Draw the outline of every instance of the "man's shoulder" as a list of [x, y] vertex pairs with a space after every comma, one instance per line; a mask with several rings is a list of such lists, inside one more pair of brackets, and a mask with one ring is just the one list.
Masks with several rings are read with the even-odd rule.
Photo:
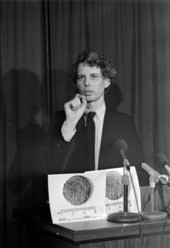
[[115, 130], [123, 131], [123, 129], [126, 133], [126, 131], [130, 133], [130, 132], [134, 132], [135, 128], [135, 124], [133, 119], [132, 116], [126, 113], [121, 112], [119, 111], [115, 111], [109, 110], [106, 113], [105, 121], [106, 125], [111, 126], [113, 127], [111, 128], [115, 128]]
[[132, 116], [126, 113], [116, 110], [115, 110], [111, 108], [107, 108], [106, 111], [107, 115], [111, 118], [123, 120], [131, 120], [132, 118]]

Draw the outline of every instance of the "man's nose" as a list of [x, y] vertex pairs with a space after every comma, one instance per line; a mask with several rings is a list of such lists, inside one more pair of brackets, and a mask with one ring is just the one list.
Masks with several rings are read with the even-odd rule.
[[90, 85], [90, 79], [86, 77], [84, 80], [84, 85], [86, 86]]

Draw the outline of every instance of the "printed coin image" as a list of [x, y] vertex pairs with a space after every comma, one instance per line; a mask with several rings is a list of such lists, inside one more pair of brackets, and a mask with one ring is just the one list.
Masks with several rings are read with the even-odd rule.
[[122, 175], [120, 173], [111, 171], [107, 173], [106, 178], [106, 197], [110, 200], [116, 200], [122, 197], [123, 193], [123, 192]]
[[73, 205], [80, 205], [86, 202], [88, 199], [90, 195], [91, 191], [91, 186], [87, 178], [86, 178], [82, 176], [74, 176], [70, 178], [65, 182], [63, 189], [63, 194], [66, 200], [72, 204]]

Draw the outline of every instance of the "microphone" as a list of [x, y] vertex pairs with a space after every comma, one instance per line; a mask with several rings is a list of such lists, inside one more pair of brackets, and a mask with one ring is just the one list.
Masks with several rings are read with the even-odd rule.
[[157, 156], [158, 162], [161, 166], [161, 167], [165, 168], [168, 174], [170, 175], [170, 168], [167, 157], [162, 153], [158, 152], [160, 153], [157, 153]]
[[122, 139], [118, 139], [115, 143], [115, 145], [121, 156], [122, 157], [124, 166], [126, 166], [127, 170], [131, 169], [130, 168], [130, 164], [125, 154], [125, 153], [128, 149], [128, 145], [127, 145], [126, 141], [125, 141]]
[[155, 210], [155, 202], [154, 197], [155, 197], [154, 193], [155, 183], [159, 181], [161, 181], [163, 185], [168, 183], [168, 176], [164, 175], [162, 175], [157, 171], [155, 170], [151, 167], [143, 160], [142, 160], [138, 162], [140, 163], [140, 165], [150, 176], [150, 197], [151, 207], [151, 211], [147, 212], [143, 212], [143, 214], [142, 214], [144, 218], [149, 220], [158, 219], [162, 219], [167, 217], [167, 213], [160, 211]]
[[143, 169], [153, 178], [154, 182], [156, 182], [160, 181], [164, 184], [167, 184], [169, 180], [169, 179], [166, 175], [162, 175], [157, 171], [155, 170], [151, 167], [143, 160], [139, 161], [140, 164]]
[[[139, 213], [128, 212], [128, 194], [129, 180], [129, 176], [127, 175], [127, 171], [128, 171], [130, 175], [130, 164], [125, 154], [125, 153], [128, 149], [128, 145], [127, 144], [124, 140], [120, 139], [118, 139], [115, 143], [115, 145], [121, 156], [123, 161], [124, 169], [124, 173], [122, 177], [123, 191], [123, 212], [118, 212], [109, 214], [107, 218], [108, 221], [115, 222], [126, 223], [137, 222], [141, 221], [141, 217], [139, 214]], [[133, 185], [133, 181], [131, 177], [132, 183], [132, 187]]]

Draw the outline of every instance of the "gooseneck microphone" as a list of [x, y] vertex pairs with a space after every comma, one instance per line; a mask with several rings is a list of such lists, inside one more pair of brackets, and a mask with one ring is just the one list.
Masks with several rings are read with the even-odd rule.
[[126, 156], [125, 157], [125, 153], [128, 149], [128, 146], [126, 142], [124, 140], [120, 139], [118, 139], [115, 143], [116, 148], [119, 152], [121, 156], [123, 165], [124, 165], [124, 173], [122, 178], [122, 182], [124, 189], [124, 195], [123, 208], [124, 212], [127, 212], [128, 210], [128, 190], [129, 182], [129, 178], [126, 172], [126, 170], [130, 170], [130, 164]]
[[140, 160], [139, 163], [142, 168], [152, 177], [153, 177], [154, 180], [158, 182], [159, 180], [160, 173], [155, 170], [147, 164], [144, 160]]
[[160, 173], [147, 164], [144, 160], [140, 160], [139, 163], [142, 168], [147, 172], [154, 181], [156, 184], [159, 181], [161, 181], [162, 184], [167, 184], [169, 180], [168, 176], [160, 174]]
[[155, 188], [155, 184], [159, 182], [160, 180], [162, 183], [163, 184], [167, 184], [168, 182], [168, 177], [166, 175], [162, 175], [157, 171], [155, 170], [151, 167], [143, 160], [142, 160], [140, 161], [139, 162], [140, 166], [150, 175], [150, 194], [151, 210], [146, 212], [142, 212], [144, 213], [142, 214], [144, 218], [149, 220], [158, 219], [162, 219], [167, 217], [167, 213], [160, 211], [155, 210], [155, 192], [154, 194]]
[[128, 149], [128, 145], [127, 145], [126, 141], [122, 140], [123, 139], [118, 139], [115, 143], [116, 148], [119, 152], [121, 156], [122, 160], [123, 163], [127, 170], [130, 170], [130, 164], [125, 154], [125, 153]]
[[169, 165], [167, 157], [162, 153], [160, 152], [158, 153], [157, 154], [157, 158], [158, 162], [161, 167], [165, 168], [165, 169], [170, 176], [170, 165]]
[[[123, 212], [112, 213], [108, 216], [107, 220], [114, 222], [127, 223], [135, 222], [139, 222], [141, 219], [139, 214], [138, 213], [128, 212], [128, 196], [129, 178], [129, 177], [127, 173], [128, 171], [130, 175], [130, 164], [125, 154], [128, 149], [128, 145], [127, 144], [124, 140], [120, 139], [119, 139], [115, 142], [115, 146], [119, 153], [120, 153], [124, 167], [124, 172], [122, 177], [123, 191]], [[131, 180], [132, 182], [132, 177]], [[133, 182], [132, 183], [133, 185]]]

